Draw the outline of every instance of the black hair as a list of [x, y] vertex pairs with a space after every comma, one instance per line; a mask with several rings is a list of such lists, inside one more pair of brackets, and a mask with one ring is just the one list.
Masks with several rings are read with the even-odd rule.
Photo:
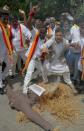
[[12, 18], [12, 20], [18, 20], [18, 16], [17, 15], [13, 15]]
[[62, 32], [62, 29], [61, 28], [57, 28], [55, 32], [55, 33]]
[[2, 15], [0, 11], [0, 13], [0, 18]]

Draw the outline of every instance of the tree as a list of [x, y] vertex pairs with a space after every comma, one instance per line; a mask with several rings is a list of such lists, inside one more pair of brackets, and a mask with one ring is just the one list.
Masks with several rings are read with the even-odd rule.
[[59, 17], [62, 12], [67, 12], [65, 11], [70, 12], [73, 14], [76, 14], [77, 11], [78, 13], [77, 8], [78, 7], [79, 7], [78, 9], [79, 11], [79, 9], [84, 2], [84, 0], [39, 0], [41, 1], [35, 0], [3, 0], [5, 1], [1, 0], [0, 1], [0, 5], [3, 6], [6, 4], [9, 6], [12, 13], [18, 13], [18, 9], [20, 8], [27, 12], [28, 14], [31, 5], [35, 5], [39, 3], [40, 3], [40, 10], [37, 16], [38, 17], [42, 19], [44, 19], [46, 17], [53, 16], [57, 18], [59, 18]]

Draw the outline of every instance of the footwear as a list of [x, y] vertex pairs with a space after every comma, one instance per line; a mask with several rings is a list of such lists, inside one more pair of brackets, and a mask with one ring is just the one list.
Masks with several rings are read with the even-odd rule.
[[81, 94], [82, 92], [82, 90], [81, 89], [77, 89], [78, 94]]
[[23, 87], [23, 94], [26, 94], [30, 92], [29, 87], [29, 86], [33, 84], [31, 81], [27, 86], [25, 84]]
[[15, 77], [15, 75], [13, 75], [9, 76], [10, 79], [14, 79]]
[[7, 80], [5, 79], [3, 80], [2, 80], [4, 87], [7, 83]]
[[80, 80], [79, 79], [75, 79], [71, 78], [73, 79], [71, 80], [74, 86], [76, 86], [80, 84]]
[[77, 86], [76, 88], [78, 92], [78, 94], [84, 94], [84, 86], [82, 85]]
[[1, 95], [5, 94], [4, 89], [5, 88], [0, 88], [0, 93]]
[[72, 83], [70, 84], [69, 85], [75, 95], [76, 94], [78, 93], [73, 84]]
[[2, 80], [0, 83], [0, 89], [1, 89], [6, 86], [3, 82]]
[[27, 94], [28, 90], [27, 88], [23, 88], [23, 94]]
[[23, 90], [23, 94], [27, 94], [27, 90]]

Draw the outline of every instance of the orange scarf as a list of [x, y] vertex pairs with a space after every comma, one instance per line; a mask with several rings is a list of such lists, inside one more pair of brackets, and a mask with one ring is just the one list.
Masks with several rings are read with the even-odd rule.
[[22, 71], [22, 75], [24, 72], [27, 68], [31, 59], [32, 59], [34, 53], [37, 46], [38, 41], [39, 37], [39, 32], [36, 32], [36, 34], [32, 43], [32, 45], [29, 52], [28, 57], [27, 57], [25, 65]]
[[[83, 59], [81, 61], [82, 66], [82, 70], [84, 70], [84, 45], [81, 52], [81, 55]], [[81, 79], [84, 80], [84, 72], [83, 74], [84, 71], [82, 71], [82, 75]]]
[[[20, 47], [23, 48], [23, 43], [22, 36], [22, 32], [21, 25], [19, 25], [20, 37]], [[11, 45], [12, 50], [13, 49], [12, 38], [12, 26], [10, 26], [10, 35], [11, 41], [10, 39]]]
[[49, 26], [47, 31], [49, 36], [51, 35], [52, 31], [51, 27]]
[[4, 44], [5, 43], [9, 53], [9, 55], [12, 55], [12, 50], [11, 46], [8, 35], [7, 34], [6, 30], [2, 22], [0, 20], [0, 27], [1, 27], [4, 40]]

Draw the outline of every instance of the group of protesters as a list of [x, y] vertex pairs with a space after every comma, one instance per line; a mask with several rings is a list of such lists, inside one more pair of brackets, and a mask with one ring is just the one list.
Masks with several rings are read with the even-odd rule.
[[38, 5], [37, 5], [32, 7], [32, 8], [28, 14], [28, 19], [27, 19], [24, 11], [19, 9], [19, 13], [22, 18], [23, 18], [23, 22], [19, 20], [18, 16], [16, 15], [12, 15], [11, 21], [10, 18], [10, 13], [11, 11], [5, 6], [2, 8], [0, 8], [0, 94], [4, 94], [6, 90], [5, 91], [6, 83], [6, 79], [8, 76], [13, 79], [16, 75], [16, 71], [18, 70], [18, 74], [23, 75], [24, 73], [23, 93], [26, 94], [28, 93], [28, 89], [29, 87], [32, 83], [32, 79], [36, 79], [37, 78], [42, 77], [43, 82], [46, 84], [49, 82], [47, 78], [51, 75], [55, 75], [53, 76], [56, 77], [56, 82], [60, 82], [61, 81], [65, 83], [72, 89], [73, 93], [77, 93], [75, 92], [81, 93], [84, 89], [84, 16], [80, 16], [77, 20], [68, 13], [62, 13], [58, 21], [56, 18], [52, 17], [47, 17], [47, 18], [43, 20], [44, 19], [35, 18], [39, 10], [39, 9]]

